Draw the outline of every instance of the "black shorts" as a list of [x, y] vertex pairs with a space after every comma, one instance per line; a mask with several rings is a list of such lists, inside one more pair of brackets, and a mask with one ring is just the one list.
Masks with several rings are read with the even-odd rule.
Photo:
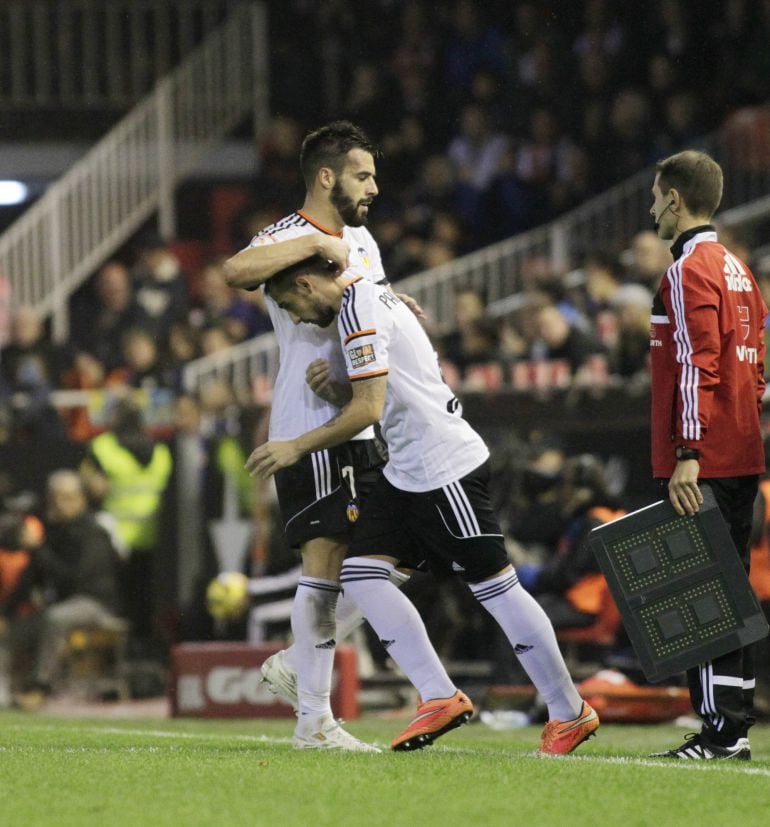
[[509, 563], [499, 522], [492, 508], [488, 491], [489, 463], [485, 463], [465, 477], [442, 488], [425, 492], [408, 492], [395, 488], [383, 476], [369, 496], [356, 525], [348, 556], [386, 555], [397, 559], [401, 566], [419, 568], [424, 563], [435, 572], [455, 571], [467, 582], [475, 583], [494, 575]]
[[309, 454], [290, 467], [282, 469], [275, 474], [275, 483], [287, 541], [291, 547], [297, 547], [314, 538], [321, 537], [350, 538], [354, 524], [358, 518], [362, 503], [380, 477], [385, 461], [375, 440], [355, 440], [337, 447]]

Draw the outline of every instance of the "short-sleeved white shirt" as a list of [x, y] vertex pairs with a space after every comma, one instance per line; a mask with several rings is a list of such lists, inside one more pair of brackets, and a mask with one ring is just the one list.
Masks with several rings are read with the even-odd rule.
[[437, 356], [427, 335], [412, 312], [387, 289], [364, 280], [358, 280], [344, 290], [338, 321], [338, 329], [349, 377], [352, 382], [380, 375], [387, 376], [387, 388], [381, 426], [390, 456], [383, 472], [390, 483], [401, 490], [419, 492], [434, 490], [462, 478], [483, 463], [490, 454], [483, 440], [462, 417], [460, 404], [441, 377]]
[[[338, 413], [337, 407], [321, 399], [310, 389], [305, 380], [306, 369], [309, 363], [318, 358], [326, 359], [330, 363], [332, 378], [336, 381], [346, 381], [346, 372], [338, 337], [333, 324], [326, 328], [304, 323], [295, 325], [288, 313], [280, 308], [270, 297], [266, 296], [267, 308], [277, 337], [280, 364], [274, 387], [270, 421], [269, 438], [275, 440], [289, 440], [322, 425]], [[365, 227], [354, 228], [345, 226], [341, 236], [350, 246], [350, 264], [344, 275], [355, 276], [374, 282], [385, 282], [379, 247]], [[295, 212], [260, 231], [248, 246], [252, 247], [284, 241], [310, 233], [331, 231], [314, 223], [300, 212]], [[367, 439], [374, 437], [373, 428], [368, 428], [354, 438]]]

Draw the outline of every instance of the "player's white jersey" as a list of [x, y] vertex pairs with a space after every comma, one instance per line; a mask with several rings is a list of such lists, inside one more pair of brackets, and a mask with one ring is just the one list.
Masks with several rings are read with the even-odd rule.
[[349, 378], [353, 382], [379, 375], [387, 375], [387, 388], [381, 426], [390, 456], [383, 472], [391, 484], [402, 490], [419, 492], [440, 488], [470, 473], [488, 458], [489, 452], [483, 440], [462, 417], [460, 404], [441, 377], [437, 356], [427, 335], [412, 312], [387, 289], [363, 280], [357, 280], [344, 290], [338, 321], [338, 329], [343, 348]]
[[[304, 323], [295, 325], [286, 311], [282, 310], [270, 297], [266, 296], [268, 310], [279, 345], [280, 363], [274, 389], [270, 421], [269, 438], [273, 440], [292, 439], [325, 423], [338, 413], [338, 408], [320, 398], [310, 389], [305, 380], [306, 368], [315, 359], [324, 358], [330, 363], [332, 376], [336, 381], [346, 382], [346, 372], [338, 337], [333, 324], [326, 328]], [[366, 228], [354, 228], [345, 226], [341, 236], [350, 246], [349, 267], [344, 274], [358, 276], [374, 282], [383, 282], [385, 278], [378, 246]], [[317, 224], [298, 211], [263, 229], [251, 240], [250, 247], [285, 241], [306, 234], [318, 232], [335, 233]], [[355, 438], [374, 438], [373, 428], [368, 428]]]

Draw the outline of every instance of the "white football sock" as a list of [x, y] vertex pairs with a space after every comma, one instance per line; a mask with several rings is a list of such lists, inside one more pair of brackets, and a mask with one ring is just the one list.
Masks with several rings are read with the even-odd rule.
[[571, 720], [579, 715], [582, 708], [582, 700], [574, 686], [560, 651], [552, 625], [541, 606], [519, 583], [516, 573], [512, 570], [493, 579], [469, 585], [475, 597], [494, 618], [502, 628], [530, 679], [548, 706], [549, 718], [565, 721]]
[[440, 661], [429, 639], [423, 622], [415, 606], [389, 579], [394, 566], [384, 561], [362, 557], [354, 557], [346, 560], [343, 566], [341, 580], [344, 592], [355, 601], [393, 659], [416, 688], [422, 701], [452, 696], [457, 690]]
[[[363, 623], [364, 617], [354, 600], [348, 597], [344, 593], [340, 593], [337, 601], [335, 614], [336, 626], [335, 638], [338, 644], [343, 641], [357, 628]], [[394, 569], [389, 578], [397, 588], [402, 588], [405, 583], [409, 581], [410, 575]], [[296, 672], [295, 653], [295, 644], [291, 644], [284, 652], [284, 663]]]
[[292, 664], [297, 674], [298, 713], [300, 724], [304, 716], [317, 718], [326, 713], [331, 713], [330, 700], [330, 691], [335, 650], [335, 609], [340, 587], [335, 581], [304, 576], [299, 581], [292, 609], [291, 624], [294, 637]]

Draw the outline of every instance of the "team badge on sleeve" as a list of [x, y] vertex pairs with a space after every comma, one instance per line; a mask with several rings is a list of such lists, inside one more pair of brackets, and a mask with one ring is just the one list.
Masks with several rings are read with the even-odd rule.
[[351, 367], [354, 369], [359, 368], [376, 361], [376, 356], [373, 344], [365, 344], [347, 349], [347, 354], [350, 360]]

